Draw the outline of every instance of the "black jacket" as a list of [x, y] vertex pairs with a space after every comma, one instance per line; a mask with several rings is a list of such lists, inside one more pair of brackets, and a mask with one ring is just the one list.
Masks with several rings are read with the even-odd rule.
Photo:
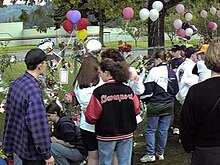
[[[220, 97], [220, 86], [219, 88], [220, 81], [220, 77], [215, 77], [206, 80], [191, 87], [189, 90], [182, 108], [181, 116], [181, 120], [180, 135], [183, 147], [188, 153], [194, 150], [195, 146], [204, 147], [220, 146], [220, 100], [217, 104], [217, 102]], [[214, 108], [215, 104], [217, 106]]]
[[58, 139], [62, 140], [66, 142], [68, 142], [72, 145], [75, 145], [75, 148], [79, 150], [81, 154], [86, 155], [87, 155], [87, 152], [83, 145], [82, 139], [81, 137], [80, 130], [75, 124], [71, 116], [62, 116], [64, 117], [60, 117], [58, 121], [54, 125], [54, 136]]

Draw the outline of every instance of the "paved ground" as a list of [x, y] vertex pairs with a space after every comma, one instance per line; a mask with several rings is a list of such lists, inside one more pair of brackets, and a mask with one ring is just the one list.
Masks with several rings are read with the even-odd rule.
[[[21, 50], [17, 51], [9, 51], [8, 54], [13, 55], [15, 55], [17, 59], [24, 59], [25, 56], [28, 51], [29, 50]], [[69, 49], [67, 50], [66, 51], [66, 55], [70, 55], [72, 52], [73, 51]], [[58, 53], [60, 52], [59, 49], [54, 49], [53, 52]]]

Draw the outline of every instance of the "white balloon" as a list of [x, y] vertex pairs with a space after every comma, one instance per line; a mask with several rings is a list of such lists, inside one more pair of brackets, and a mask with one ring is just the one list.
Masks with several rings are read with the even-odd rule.
[[186, 21], [191, 21], [193, 17], [194, 16], [190, 13], [186, 13], [185, 18]]
[[150, 15], [150, 19], [153, 21], [155, 21], [159, 18], [159, 14], [158, 10], [154, 9], [151, 9], [150, 12], [149, 17]]
[[193, 32], [194, 31], [190, 28], [187, 28], [185, 31], [186, 36], [192, 36]]
[[220, 20], [220, 10], [218, 10], [217, 12], [217, 16]]
[[139, 14], [140, 18], [144, 21], [148, 19], [149, 15], [149, 13], [150, 13], [148, 9], [144, 8], [140, 10]]
[[217, 11], [218, 10], [214, 7], [211, 7], [210, 9], [210, 13], [215, 16], [215, 15]]
[[158, 10], [156, 11], [161, 11], [163, 8], [163, 3], [160, 1], [156, 1], [152, 4], [152, 8]]

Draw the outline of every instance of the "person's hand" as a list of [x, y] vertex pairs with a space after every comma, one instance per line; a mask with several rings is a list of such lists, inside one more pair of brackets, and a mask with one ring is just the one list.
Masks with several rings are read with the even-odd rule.
[[130, 80], [135, 81], [138, 77], [138, 75], [136, 69], [134, 67], [130, 67], [129, 69], [130, 73]]
[[54, 165], [55, 163], [55, 161], [52, 155], [49, 159], [45, 160], [46, 164], [44, 165]]
[[57, 143], [58, 139], [54, 136], [51, 137], [51, 142], [53, 143]]

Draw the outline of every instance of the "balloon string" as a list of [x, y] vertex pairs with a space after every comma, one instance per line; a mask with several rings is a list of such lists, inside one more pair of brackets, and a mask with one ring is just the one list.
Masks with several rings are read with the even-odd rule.
[[58, 55], [62, 53], [69, 45], [71, 40], [72, 40], [73, 33], [72, 32], [66, 46], [61, 50], [59, 50], [61, 51], [57, 53]]

